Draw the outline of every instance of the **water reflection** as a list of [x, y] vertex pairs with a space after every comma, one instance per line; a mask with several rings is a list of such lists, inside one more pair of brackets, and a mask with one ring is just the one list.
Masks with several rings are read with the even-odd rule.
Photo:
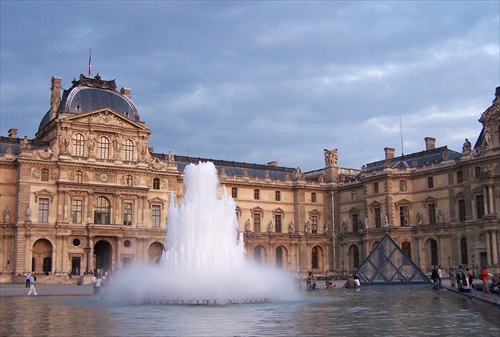
[[300, 299], [288, 302], [215, 306], [200, 306], [138, 305], [114, 306], [95, 297], [2, 297], [0, 305], [0, 336], [28, 336], [33, 335], [56, 336], [67, 335], [96, 336], [215, 336], [244, 336], [253, 335], [284, 336], [337, 335], [348, 336], [371, 335], [464, 335], [474, 331], [476, 335], [495, 336], [500, 335], [499, 308], [453, 293], [426, 286], [374, 286], [363, 288], [359, 291], [342, 289], [323, 290], [309, 293], [304, 291]]

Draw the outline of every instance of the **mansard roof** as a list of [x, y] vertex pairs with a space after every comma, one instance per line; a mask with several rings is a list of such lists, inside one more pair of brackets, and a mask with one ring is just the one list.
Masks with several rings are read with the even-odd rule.
[[[139, 115], [136, 106], [126, 94], [123, 88], [119, 93], [116, 89], [115, 80], [104, 80], [98, 75], [93, 78], [88, 78], [81, 74], [79, 80], [73, 80], [71, 88], [64, 90], [61, 101], [57, 110], [57, 115], [64, 113], [71, 113], [78, 114], [85, 113], [105, 108], [111, 109], [129, 119], [136, 122], [140, 121]], [[40, 124], [39, 131], [49, 123], [51, 111], [49, 111], [43, 118]]]

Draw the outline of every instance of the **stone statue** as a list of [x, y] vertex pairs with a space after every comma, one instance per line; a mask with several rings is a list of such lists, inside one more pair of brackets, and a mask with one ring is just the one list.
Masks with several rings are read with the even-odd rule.
[[70, 139], [69, 130], [68, 132], [67, 128], [61, 131], [60, 144], [60, 151], [64, 153], [67, 153], [69, 149]]
[[31, 222], [31, 210], [29, 206], [26, 208], [25, 215], [25, 221], [27, 222]]
[[122, 145], [121, 142], [121, 138], [118, 136], [116, 136], [113, 140], [113, 144], [115, 155], [116, 156], [118, 156], [120, 154]]
[[294, 231], [294, 226], [292, 222], [290, 222], [289, 227], [288, 229], [289, 233], [293, 233]]
[[385, 213], [384, 218], [384, 222], [386, 227], [389, 227], [389, 221], [387, 213]]
[[31, 146], [27, 137], [28, 136], [24, 136], [24, 137], [21, 141], [21, 149], [23, 149], [24, 151], [24, 149], [28, 150], [32, 147]]
[[306, 235], [307, 234], [310, 232], [311, 226], [309, 220], [305, 225], [304, 231]]
[[270, 233], [274, 232], [274, 225], [272, 221], [270, 220], [269, 224], [268, 225], [268, 232]]
[[347, 231], [347, 226], [345, 222], [345, 220], [342, 224], [342, 230], [345, 234]]
[[170, 164], [174, 164], [175, 162], [173, 154], [172, 154], [170, 150], [167, 155], [167, 163]]
[[444, 218], [443, 214], [441, 210], [439, 210], [438, 213], [438, 223], [444, 223]]
[[297, 167], [294, 171], [294, 178], [295, 180], [299, 179], [303, 177], [300, 167]]
[[325, 165], [326, 166], [337, 166], [338, 164], [338, 149], [328, 150], [329, 149], [324, 149]]
[[367, 229], [369, 226], [369, 220], [368, 216], [365, 216], [364, 229]]
[[489, 147], [491, 144], [491, 135], [489, 130], [486, 126], [484, 129], [484, 144], [483, 142], [484, 147]]
[[10, 211], [9, 207], [6, 207], [5, 211], [4, 212], [4, 223], [9, 223], [10, 221]]
[[470, 141], [466, 138], [464, 143], [463, 146], [462, 151], [464, 152], [466, 151], [470, 151], [471, 149], [471, 145]]
[[417, 212], [416, 217], [418, 226], [419, 225], [423, 224], [422, 223], [422, 221], [421, 216], [419, 212]]
[[250, 222], [248, 218], [245, 224], [245, 229], [248, 233], [250, 230]]

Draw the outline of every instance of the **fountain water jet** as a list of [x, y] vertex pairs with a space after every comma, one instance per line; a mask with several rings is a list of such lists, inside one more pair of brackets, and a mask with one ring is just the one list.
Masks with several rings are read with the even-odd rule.
[[195, 164], [191, 164], [186, 167], [184, 173], [185, 194], [182, 203], [177, 204], [175, 195], [171, 195], [167, 225], [166, 250], [163, 255], [160, 264], [156, 266], [136, 266], [121, 273], [111, 291], [111, 298], [142, 303], [181, 304], [211, 304], [246, 303], [264, 302], [273, 299], [288, 299], [295, 291], [289, 274], [271, 267], [258, 266], [245, 260], [245, 254], [242, 236], [238, 231], [235, 201], [225, 193], [219, 195], [220, 188], [215, 167], [211, 162]]

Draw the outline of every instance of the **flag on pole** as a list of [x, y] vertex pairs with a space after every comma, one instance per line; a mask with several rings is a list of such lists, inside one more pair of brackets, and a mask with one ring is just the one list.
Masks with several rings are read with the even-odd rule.
[[90, 48], [89, 56], [88, 71], [88, 76], [92, 75], [91, 74], [91, 50]]

